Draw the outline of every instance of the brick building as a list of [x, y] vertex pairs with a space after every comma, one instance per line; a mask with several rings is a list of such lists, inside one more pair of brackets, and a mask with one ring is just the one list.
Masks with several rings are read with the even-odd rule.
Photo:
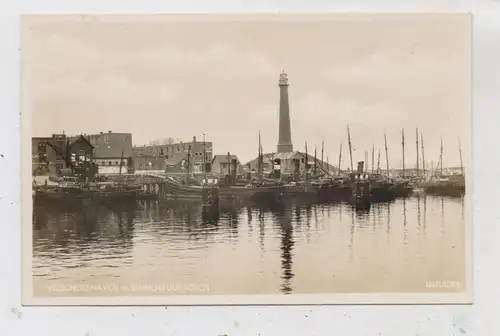
[[84, 135], [88, 140], [90, 144], [94, 146], [94, 158], [99, 170], [99, 174], [116, 174], [120, 173], [120, 166], [122, 173], [133, 173], [133, 158], [132, 133], [115, 133], [110, 130], [106, 133], [102, 132], [98, 134], [86, 134]]
[[62, 175], [65, 169], [77, 174], [84, 174], [90, 176], [95, 175], [95, 167], [93, 159], [94, 153], [94, 146], [83, 136], [69, 138], [62, 134], [54, 134], [50, 137], [32, 137], [32, 171], [33, 175], [47, 175], [58, 176]]
[[212, 142], [197, 141], [195, 136], [191, 142], [181, 142], [138, 146], [134, 146], [132, 150], [133, 152], [132, 158], [134, 163], [134, 170], [138, 172], [149, 171], [159, 171], [175, 174], [184, 172], [187, 168], [188, 155], [189, 155], [190, 171], [195, 173], [204, 172], [203, 165], [206, 164], [207, 172], [210, 172], [213, 155], [213, 151]]

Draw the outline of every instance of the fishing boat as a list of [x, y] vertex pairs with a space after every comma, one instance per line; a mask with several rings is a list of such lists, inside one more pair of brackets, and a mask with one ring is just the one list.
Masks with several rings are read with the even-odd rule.
[[356, 210], [366, 210], [371, 207], [372, 197], [371, 183], [366, 180], [357, 180], [353, 182], [352, 194], [352, 198], [351, 200], [352, 204]]
[[393, 184], [393, 191], [394, 197], [407, 197], [411, 195], [415, 186], [413, 182], [411, 180], [403, 178], [396, 178], [392, 180]]
[[171, 177], [167, 177], [164, 181], [165, 191], [165, 195], [167, 198], [180, 199], [203, 199], [204, 197], [208, 197], [209, 193], [212, 189], [219, 188], [215, 185], [191, 185], [185, 184]]
[[424, 184], [423, 188], [426, 194], [437, 196], [459, 197], [465, 195], [465, 179], [463, 175], [456, 175], [454, 176], [448, 176], [450, 177], [443, 176], [437, 177]]
[[33, 188], [33, 196], [36, 201], [49, 200], [57, 201], [66, 200], [76, 200], [80, 199], [95, 200], [99, 200], [103, 201], [107, 200], [128, 199], [135, 199], [141, 191], [140, 186], [126, 186], [111, 182], [82, 183], [70, 178], [65, 177], [63, 181], [54, 185], [50, 185], [37, 186]]

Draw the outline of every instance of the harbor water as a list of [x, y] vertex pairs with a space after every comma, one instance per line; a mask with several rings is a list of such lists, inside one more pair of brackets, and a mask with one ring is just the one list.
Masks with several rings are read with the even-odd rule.
[[417, 196], [388, 203], [373, 204], [368, 211], [356, 212], [348, 204], [300, 205], [290, 204], [268, 207], [237, 207], [221, 203], [219, 219], [203, 218], [201, 204], [196, 202], [142, 201], [112, 205], [78, 204], [64, 206], [35, 205], [33, 219], [33, 287], [35, 296], [76, 296], [75, 291], [85, 291], [85, 296], [124, 295], [123, 290], [127, 290], [126, 295], [275, 294], [402, 292], [464, 291], [466, 258], [464, 198]]

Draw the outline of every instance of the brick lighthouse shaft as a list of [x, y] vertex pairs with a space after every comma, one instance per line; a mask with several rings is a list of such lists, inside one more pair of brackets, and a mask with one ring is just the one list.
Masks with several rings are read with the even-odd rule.
[[290, 110], [289, 110], [288, 85], [289, 87], [287, 74], [283, 72], [280, 76], [279, 82], [280, 94], [279, 119], [279, 132], [277, 148], [277, 153], [282, 153], [293, 152], [293, 147], [291, 139]]

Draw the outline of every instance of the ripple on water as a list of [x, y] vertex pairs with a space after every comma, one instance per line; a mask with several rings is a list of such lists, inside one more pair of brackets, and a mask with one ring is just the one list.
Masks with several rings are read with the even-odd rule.
[[[42, 214], [38, 213], [37, 225], [33, 227], [33, 273], [36, 278], [81, 282], [88, 278], [129, 280], [139, 277], [161, 283], [166, 277], [175, 281], [197, 282], [201, 279], [208, 282], [215, 293], [227, 291], [234, 294], [269, 293], [356, 291], [383, 290], [419, 291], [418, 282], [424, 278], [441, 279], [463, 279], [464, 267], [456, 258], [461, 253], [457, 249], [464, 246], [463, 202], [439, 198], [421, 197], [385, 204], [375, 204], [368, 212], [356, 212], [343, 203], [314, 206], [290, 205], [262, 208], [223, 209], [219, 220], [204, 221], [201, 215], [201, 207], [195, 204], [153, 203], [142, 202], [137, 206], [119, 210], [106, 208], [83, 214], [81, 208], [70, 215], [52, 210]], [[373, 279], [370, 283], [362, 279]]]

